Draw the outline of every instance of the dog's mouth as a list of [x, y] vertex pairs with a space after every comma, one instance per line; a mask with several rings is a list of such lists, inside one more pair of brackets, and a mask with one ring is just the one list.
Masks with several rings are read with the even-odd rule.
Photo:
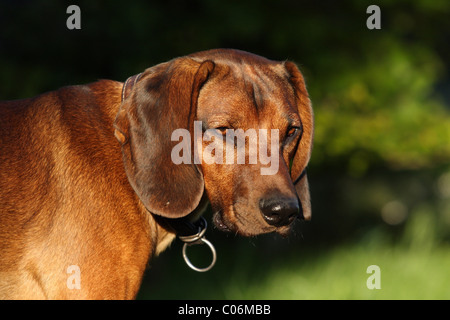
[[226, 232], [232, 232], [234, 228], [226, 223], [219, 212], [216, 212], [213, 217], [213, 220], [215, 227], [221, 231]]
[[292, 224], [285, 226], [277, 228], [272, 226], [266, 225], [262, 225], [249, 227], [253, 225], [249, 223], [246, 224], [241, 221], [240, 222], [236, 221], [236, 223], [227, 220], [227, 217], [223, 217], [223, 216], [220, 212], [216, 212], [213, 216], [213, 222], [215, 227], [220, 231], [229, 233], [234, 232], [243, 236], [254, 236], [268, 233], [275, 232], [283, 236], [288, 235]]

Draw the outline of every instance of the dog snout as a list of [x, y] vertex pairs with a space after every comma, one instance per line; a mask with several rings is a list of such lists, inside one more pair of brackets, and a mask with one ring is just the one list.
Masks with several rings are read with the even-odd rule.
[[297, 197], [270, 196], [270, 197], [261, 199], [259, 205], [262, 214], [265, 221], [269, 224], [276, 227], [280, 227], [285, 226], [290, 224], [294, 221], [296, 217], [301, 218], [302, 216], [302, 209]]

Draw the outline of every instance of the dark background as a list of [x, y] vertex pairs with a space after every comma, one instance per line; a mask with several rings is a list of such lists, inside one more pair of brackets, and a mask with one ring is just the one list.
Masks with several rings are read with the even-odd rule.
[[[258, 298], [281, 299], [312, 298], [450, 298], [449, 260], [450, 222], [450, 53], [450, 3], [446, 1], [255, 1], [73, 1], [48, 1], [0, 0], [0, 99], [4, 100], [28, 97], [67, 85], [89, 83], [101, 78], [121, 81], [155, 64], [189, 53], [214, 48], [234, 48], [248, 51], [276, 60], [291, 60], [297, 63], [305, 76], [315, 112], [315, 142], [309, 173], [314, 218], [308, 223], [298, 223], [289, 239], [268, 235], [248, 239], [222, 233], [210, 226], [207, 235], [217, 247], [219, 257], [216, 267], [206, 274], [198, 274], [185, 267], [181, 257], [181, 244], [177, 241], [158, 258], [151, 262], [139, 298]], [[364, 255], [372, 251], [376, 265], [378, 258], [389, 281], [377, 297], [365, 287], [366, 268]], [[369, 30], [366, 26], [367, 6], [377, 3], [381, 9], [381, 30]], [[81, 8], [81, 30], [68, 30], [66, 9], [72, 3]], [[402, 270], [411, 270], [406, 277], [422, 279], [419, 285], [408, 287], [401, 278]], [[207, 255], [205, 248], [192, 248], [193, 258]], [[357, 290], [342, 290], [352, 286], [355, 281], [361, 282]]]

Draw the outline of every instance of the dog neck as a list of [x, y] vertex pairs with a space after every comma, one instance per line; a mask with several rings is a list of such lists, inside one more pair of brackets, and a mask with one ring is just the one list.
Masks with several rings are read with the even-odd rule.
[[199, 204], [191, 213], [184, 217], [180, 218], [173, 219], [160, 216], [152, 214], [159, 225], [172, 231], [178, 236], [189, 236], [197, 233], [202, 216], [206, 210], [209, 200], [205, 192], [204, 192]]

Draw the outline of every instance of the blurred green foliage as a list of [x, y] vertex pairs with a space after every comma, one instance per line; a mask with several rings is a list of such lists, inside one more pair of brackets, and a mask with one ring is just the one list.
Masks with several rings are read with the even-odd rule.
[[[152, 65], [192, 52], [220, 47], [230, 47], [249, 51], [277, 60], [289, 59], [298, 63], [305, 76], [315, 112], [315, 142], [309, 173], [313, 206], [313, 222], [296, 226], [295, 235], [287, 240], [268, 235], [248, 240], [208, 230], [219, 251], [218, 265], [207, 275], [193, 274], [181, 261], [178, 243], [155, 261], [144, 283], [142, 298], [397, 298], [449, 298], [450, 241], [450, 49], [450, 4], [447, 0], [323, 1], [238, 1], [198, 0], [181, 3], [177, 1], [53, 1], [1, 0], [0, 5], [0, 99], [17, 99], [31, 96], [66, 85], [90, 82], [103, 77], [122, 81]], [[382, 290], [376, 293], [364, 287], [366, 277], [365, 268], [370, 264], [379, 264], [382, 270]], [[81, 7], [82, 30], [68, 30], [66, 9], [72, 3]], [[381, 30], [367, 30], [366, 7], [376, 3], [381, 9]]]

